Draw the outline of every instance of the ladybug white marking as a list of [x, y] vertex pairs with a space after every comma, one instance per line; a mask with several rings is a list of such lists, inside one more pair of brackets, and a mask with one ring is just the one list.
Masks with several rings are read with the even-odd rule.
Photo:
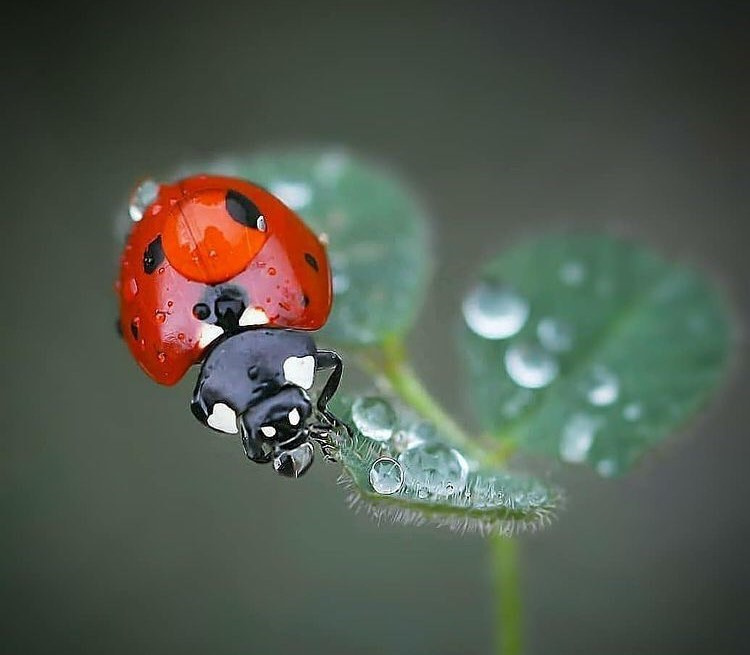
[[248, 307], [243, 312], [239, 319], [239, 326], [266, 325], [270, 320], [264, 310], [252, 307]]
[[288, 417], [289, 422], [292, 426], [296, 426], [300, 423], [301, 417], [297, 408], [294, 408], [289, 412]]
[[315, 366], [315, 358], [311, 355], [301, 357], [291, 356], [286, 359], [283, 364], [283, 370], [286, 380], [291, 383], [301, 387], [306, 390], [311, 388], [314, 380]]
[[237, 416], [233, 409], [224, 403], [219, 402], [214, 405], [211, 414], [207, 419], [208, 425], [213, 428], [226, 433], [233, 434], [238, 433], [237, 420]]
[[265, 437], [270, 438], [274, 437], [276, 434], [276, 429], [272, 426], [262, 426], [260, 429], [262, 433]]
[[205, 347], [223, 334], [223, 330], [219, 325], [206, 324], [202, 324], [199, 340], [199, 346]]

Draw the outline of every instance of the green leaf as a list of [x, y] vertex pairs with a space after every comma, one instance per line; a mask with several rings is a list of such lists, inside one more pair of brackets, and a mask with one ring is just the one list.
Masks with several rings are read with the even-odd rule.
[[218, 169], [251, 180], [267, 188], [300, 214], [313, 229], [328, 236], [333, 275], [335, 300], [332, 314], [324, 331], [325, 336], [340, 344], [362, 346], [378, 344], [390, 337], [405, 334], [413, 323], [424, 296], [430, 267], [427, 225], [423, 209], [409, 190], [384, 170], [342, 152], [305, 150], [264, 154], [223, 162]]
[[526, 243], [495, 258], [482, 272], [480, 282], [466, 297], [463, 307], [465, 323], [462, 340], [472, 383], [472, 396], [483, 427], [498, 439], [507, 439], [522, 449], [576, 463], [589, 463], [604, 477], [621, 474], [698, 410], [720, 381], [726, 366], [730, 344], [728, 315], [719, 295], [703, 277], [686, 267], [671, 264], [647, 249], [605, 236], [557, 235]]
[[387, 518], [404, 523], [433, 523], [461, 531], [476, 530], [485, 533], [511, 534], [523, 530], [541, 528], [549, 522], [560, 502], [559, 490], [529, 476], [480, 466], [443, 440], [432, 425], [402, 409], [396, 410], [385, 398], [363, 395], [353, 400], [345, 399], [337, 401], [337, 412], [350, 427], [350, 435], [340, 442], [337, 455], [344, 468], [342, 480], [350, 489], [352, 505], [365, 507], [377, 519]]

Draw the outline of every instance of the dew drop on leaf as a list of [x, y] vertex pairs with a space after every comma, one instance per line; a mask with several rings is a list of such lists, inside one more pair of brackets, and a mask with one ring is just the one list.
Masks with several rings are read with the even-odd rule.
[[352, 419], [361, 433], [370, 438], [379, 441], [388, 441], [392, 436], [396, 422], [396, 415], [392, 407], [382, 399], [373, 397], [361, 397], [356, 399], [352, 406]]
[[600, 425], [600, 420], [585, 414], [574, 414], [564, 426], [560, 443], [560, 456], [562, 460], [571, 463], [579, 463], [584, 462], [587, 458], [588, 453], [594, 441], [595, 434]]
[[529, 315], [529, 302], [508, 287], [496, 283], [480, 282], [468, 295], [464, 301], [462, 308], [465, 321], [470, 329], [479, 336], [489, 339], [504, 339], [512, 336], [519, 332], [524, 325]]
[[605, 406], [610, 405], [616, 401], [619, 395], [620, 384], [617, 375], [605, 367], [600, 365], [595, 365], [591, 371], [587, 383], [586, 397], [590, 403], [596, 406]]
[[631, 421], [636, 421], [641, 418], [642, 414], [642, 406], [639, 402], [634, 402], [626, 405], [623, 409], [623, 416], [626, 420]]
[[563, 283], [570, 286], [578, 286], [584, 281], [586, 274], [584, 266], [580, 261], [572, 260], [564, 263], [561, 267], [559, 273], [560, 278]]
[[556, 352], [563, 352], [571, 349], [573, 344], [573, 329], [565, 320], [548, 317], [539, 321], [537, 328], [537, 335], [542, 345], [549, 350]]
[[277, 197], [290, 208], [294, 210], [299, 210], [305, 207], [311, 202], [313, 195], [311, 187], [307, 184], [303, 182], [285, 181], [278, 181], [271, 185], [270, 189], [271, 193]]
[[536, 389], [544, 387], [551, 383], [558, 374], [559, 366], [555, 357], [547, 351], [540, 347], [532, 344], [513, 344], [507, 350], [504, 357], [505, 368], [510, 378], [519, 386], [530, 389]]
[[402, 488], [404, 481], [404, 475], [403, 470], [399, 462], [389, 457], [383, 457], [376, 460], [372, 465], [369, 472], [369, 479], [372, 486], [373, 490], [382, 495], [390, 495], [396, 493]]
[[458, 451], [443, 444], [425, 444], [408, 449], [399, 456], [399, 460], [404, 470], [405, 482], [409, 487], [416, 488], [420, 491], [425, 490], [428, 494], [447, 495], [462, 491], [466, 486], [469, 473], [469, 465], [463, 455]]

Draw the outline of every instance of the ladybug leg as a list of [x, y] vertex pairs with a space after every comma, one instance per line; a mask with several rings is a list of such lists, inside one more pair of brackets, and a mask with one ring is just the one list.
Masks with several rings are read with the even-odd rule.
[[342, 378], [343, 370], [343, 362], [340, 356], [335, 351], [323, 350], [318, 350], [316, 354], [316, 369], [333, 369], [328, 378], [317, 400], [317, 409], [324, 416], [334, 425], [339, 425], [340, 421], [332, 414], [328, 408], [328, 404], [338, 389]]

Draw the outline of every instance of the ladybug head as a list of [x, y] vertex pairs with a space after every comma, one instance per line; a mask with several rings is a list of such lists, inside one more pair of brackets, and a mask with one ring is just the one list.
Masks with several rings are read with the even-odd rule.
[[268, 239], [268, 220], [253, 200], [241, 191], [231, 188], [214, 188], [208, 187], [195, 190], [186, 194], [171, 207], [162, 229], [161, 243], [167, 259], [174, 268], [187, 279], [208, 284], [217, 284], [232, 278], [246, 268]]

